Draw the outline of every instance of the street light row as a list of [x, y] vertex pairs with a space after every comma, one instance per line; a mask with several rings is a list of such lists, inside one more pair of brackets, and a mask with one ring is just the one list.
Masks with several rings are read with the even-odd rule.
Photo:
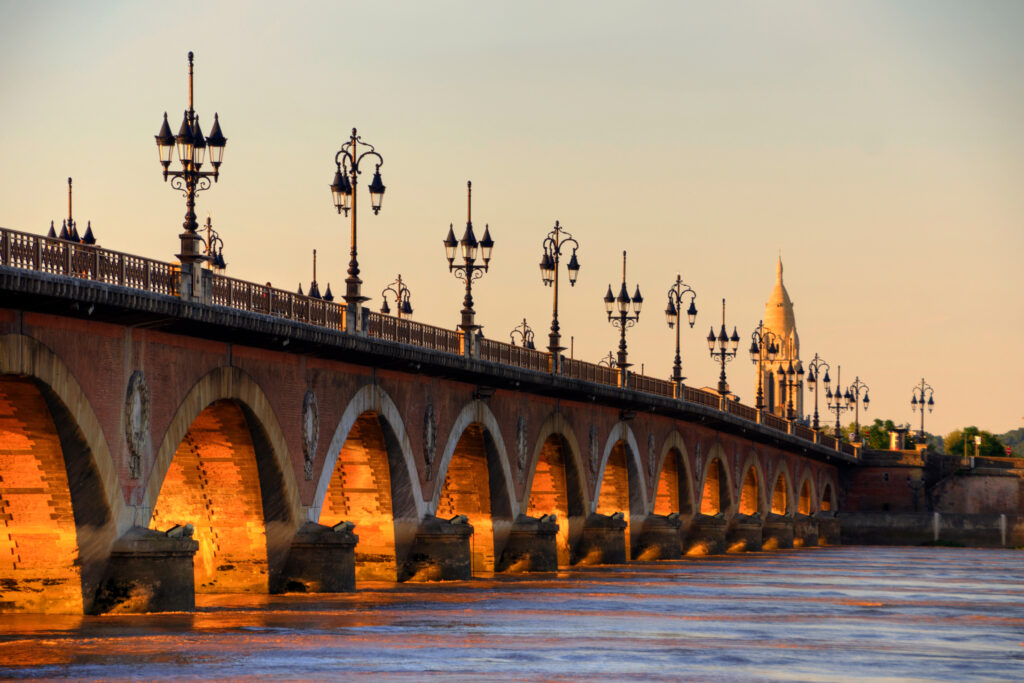
[[[188, 102], [178, 134], [172, 135], [166, 112], [156, 139], [164, 180], [183, 193], [187, 204], [179, 258], [184, 265], [206, 261], [219, 270], [224, 268], [223, 243], [207, 219], [205, 239], [199, 234], [195, 211], [195, 195], [217, 182], [226, 144], [217, 112], [209, 135], [204, 137], [193, 102], [194, 54], [188, 52]], [[379, 214], [385, 189], [380, 172], [384, 158], [353, 129], [350, 136], [335, 155], [336, 170], [330, 187], [335, 208], [350, 218], [350, 255], [344, 300], [353, 311], [368, 299], [361, 294], [357, 248], [357, 189], [361, 163], [368, 158], [375, 162], [374, 175], [368, 187], [373, 214]], [[468, 343], [477, 331], [471, 285], [488, 271], [494, 242], [486, 225], [483, 238], [477, 241], [472, 224], [472, 183], [467, 181], [467, 224], [461, 240], [456, 240], [452, 224], [443, 242], [450, 271], [466, 285], [460, 326]], [[565, 248], [572, 247], [567, 269], [570, 286], [575, 286], [580, 268], [577, 252], [580, 244], [558, 221], [542, 242], [541, 273], [543, 283], [553, 289], [552, 321], [549, 336], [550, 371], [559, 373], [563, 348], [558, 318], [560, 265]], [[844, 391], [841, 385], [841, 368], [837, 366], [837, 387], [832, 391], [828, 364], [815, 353], [806, 376], [809, 390], [816, 395], [813, 428], [819, 430], [818, 381], [824, 383], [826, 408], [836, 414], [836, 436], [840, 433], [840, 413], [854, 409], [856, 434], [859, 440], [859, 407], [869, 408], [868, 386], [857, 377]], [[637, 284], [632, 297], [626, 284], [626, 254], [623, 250], [623, 275], [617, 297], [609, 284], [604, 300], [608, 322], [620, 331], [619, 351], [613, 363], [611, 353], [601, 362], [618, 368], [621, 386], [628, 385], [628, 349], [625, 332], [639, 321], [644, 299]], [[695, 291], [678, 276], [668, 291], [665, 313], [668, 326], [677, 332], [672, 380], [678, 398], [682, 390], [683, 375], [680, 348], [681, 319], [684, 303], [689, 300], [686, 315], [691, 329], [696, 320]], [[758, 369], [757, 410], [764, 410], [762, 369], [765, 362], [774, 363], [780, 348], [780, 339], [760, 321], [753, 333], [749, 356]], [[722, 395], [728, 393], [725, 365], [736, 357], [740, 339], [735, 326], [731, 337], [725, 330], [725, 299], [722, 300], [722, 325], [717, 336], [712, 326], [707, 339], [710, 356], [721, 365], [718, 388]], [[389, 314], [387, 294], [394, 296], [398, 318], [412, 313], [410, 290], [400, 277], [382, 291], [382, 313]], [[805, 372], [801, 362], [790, 363], [783, 372], [788, 396], [787, 418], [796, 419], [793, 403], [794, 390], [803, 383]], [[911, 404], [913, 411], [920, 405], [922, 435], [925, 405], [930, 413], [934, 407], [933, 389], [923, 381], [913, 389]], [[514, 344], [517, 332], [524, 347], [534, 348], [533, 333], [525, 321], [510, 334]], [[345, 316], [348, 331], [359, 329], [360, 316]], [[310, 294], [320, 295], [316, 283], [314, 251], [314, 278]], [[181, 169], [170, 169], [175, 149]], [[202, 171], [208, 149], [212, 170]]]

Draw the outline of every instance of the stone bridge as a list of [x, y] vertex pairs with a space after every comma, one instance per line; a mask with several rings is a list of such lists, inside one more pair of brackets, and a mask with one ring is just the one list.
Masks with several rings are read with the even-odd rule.
[[713, 394], [633, 374], [625, 387], [609, 369], [567, 359], [560, 374], [549, 373], [547, 354], [360, 310], [347, 313], [345, 306], [124, 254], [3, 230], [0, 253], [0, 611], [84, 612], [192, 608], [195, 592], [352, 590], [357, 581], [462, 578], [495, 571], [547, 571], [575, 563], [613, 563], [693, 554], [836, 542], [837, 466], [858, 459], [850, 446]]

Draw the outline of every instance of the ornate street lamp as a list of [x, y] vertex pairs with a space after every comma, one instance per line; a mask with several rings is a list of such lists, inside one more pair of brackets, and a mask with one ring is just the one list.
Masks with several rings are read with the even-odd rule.
[[[830, 366], [816, 353], [813, 360], [809, 363], [807, 376], [808, 388], [815, 396], [815, 408], [813, 418], [813, 429], [818, 430], [820, 426], [819, 423], [818, 400], [819, 390], [817, 392], [819, 379], [824, 385], [826, 392], [830, 392], [830, 381], [829, 372]], [[821, 376], [822, 369], [824, 369], [824, 377]]]
[[682, 375], [680, 347], [681, 316], [685, 297], [689, 296], [689, 306], [687, 310], [688, 322], [691, 329], [694, 325], [697, 312], [695, 301], [696, 294], [692, 287], [682, 282], [681, 276], [677, 273], [677, 279], [667, 292], [667, 306], [665, 310], [667, 324], [670, 329], [675, 329], [675, 356], [673, 366], [672, 379], [677, 399], [682, 397], [682, 381], [686, 378]]
[[[211, 216], [208, 214], [207, 220], [204, 226], [206, 233], [205, 239], [200, 238], [203, 242], [205, 247], [204, 254], [208, 264], [217, 270], [224, 270], [226, 267], [226, 263], [223, 257], [223, 248], [224, 244], [217, 231], [213, 229]], [[314, 252], [314, 261], [315, 259], [315, 250]]]
[[[472, 355], [472, 334], [481, 327], [475, 324], [475, 312], [473, 308], [472, 289], [473, 281], [481, 278], [488, 271], [491, 254], [494, 244], [489, 232], [489, 226], [485, 225], [484, 239], [478, 241], [474, 233], [471, 218], [471, 181], [467, 181], [467, 220], [466, 229], [461, 240], [456, 241], [451, 223], [449, 232], [444, 242], [450, 272], [453, 272], [456, 278], [465, 282], [466, 292], [461, 313], [462, 321], [459, 327], [463, 329], [466, 355]], [[455, 266], [456, 251], [461, 246], [462, 265]], [[478, 265], [478, 249], [482, 265]]]
[[[375, 216], [379, 213], [385, 188], [382, 182], [379, 170], [383, 163], [383, 157], [375, 151], [374, 146], [364, 142], [353, 127], [349, 140], [342, 144], [335, 156], [336, 170], [333, 181], [330, 186], [334, 204], [339, 214], [343, 213], [350, 218], [350, 258], [346, 281], [346, 292], [343, 298], [346, 304], [346, 318], [348, 331], [353, 331], [359, 327], [357, 310], [367, 298], [362, 296], [357, 255], [357, 189], [358, 177], [361, 173], [360, 164], [368, 156], [376, 159], [375, 173], [369, 187], [371, 207]], [[368, 148], [364, 151], [359, 152], [360, 147]]]
[[413, 310], [411, 306], [411, 292], [399, 274], [394, 282], [390, 284], [382, 290], [381, 294], [383, 302], [380, 312], [388, 316], [391, 312], [387, 299], [388, 292], [395, 298], [396, 315], [400, 320], [403, 316], [408, 316], [412, 314]]
[[793, 396], [798, 388], [803, 386], [804, 370], [799, 360], [795, 366], [791, 360], [788, 364], [787, 368], [784, 372], [784, 379], [787, 390], [787, 419], [792, 420], [796, 419], [796, 413], [793, 402]]
[[96, 241], [91, 228], [91, 221], [87, 221], [87, 229], [84, 235], [80, 236], [77, 229], [77, 222], [73, 219], [72, 208], [72, 178], [68, 177], [68, 217], [62, 221], [62, 230], [58, 236], [54, 228], [54, 222], [52, 221], [47, 237], [53, 239], [59, 239], [91, 246], [95, 245]]
[[[633, 297], [629, 296], [626, 283], [626, 251], [623, 251], [623, 277], [618, 297], [613, 296], [610, 284], [604, 299], [608, 320], [612, 325], [620, 330], [620, 340], [616, 364], [620, 372], [620, 386], [628, 387], [628, 369], [631, 365], [628, 361], [626, 338], [626, 330], [635, 325], [639, 318], [643, 302], [642, 296], [638, 284]], [[630, 314], [631, 305], [633, 313]]]
[[725, 364], [732, 361], [737, 355], [740, 338], [735, 326], [731, 337], [727, 335], [725, 323], [725, 299], [722, 298], [722, 324], [718, 335], [716, 336], [712, 327], [707, 338], [710, 356], [714, 360], [718, 360], [721, 368], [718, 386], [718, 390], [721, 395], [727, 394], [729, 390], [726, 379]]
[[[193, 103], [194, 54], [188, 52], [188, 106], [177, 135], [172, 135], [166, 113], [156, 139], [164, 180], [170, 179], [171, 186], [184, 194], [187, 208], [183, 225], [185, 231], [180, 235], [181, 253], [177, 255], [183, 265], [190, 265], [200, 261], [212, 260], [212, 256], [199, 252], [199, 245], [203, 240], [199, 237], [195, 209], [195, 197], [198, 192], [208, 190], [219, 178], [219, 168], [222, 163], [226, 140], [220, 127], [218, 113], [214, 114], [214, 123], [209, 136], [204, 137]], [[171, 160], [176, 147], [181, 170], [170, 170]], [[208, 150], [213, 171], [201, 171]], [[190, 290], [193, 294], [198, 280], [196, 270]]]
[[854, 437], [851, 441], [856, 443], [861, 441], [859, 418], [859, 408], [862, 403], [866, 412], [869, 406], [870, 401], [868, 393], [869, 387], [856, 376], [853, 383], [851, 383], [848, 389], [852, 396], [855, 415], [855, 424]]
[[923, 441], [925, 437], [924, 424], [924, 416], [926, 404], [928, 412], [931, 413], [934, 407], [933, 392], [932, 387], [925, 382], [923, 377], [919, 385], [915, 385], [912, 391], [912, 398], [911, 403], [912, 411], [916, 411], [920, 407], [921, 418], [920, 437]]
[[515, 327], [510, 333], [511, 344], [515, 346], [517, 337], [524, 348], [532, 350], [535, 350], [534, 337], [534, 333], [527, 323], [525, 317], [521, 324]]
[[849, 388], [844, 392], [841, 386], [841, 366], [837, 366], [836, 391], [832, 392], [826, 389], [826, 408], [836, 414], [836, 418], [834, 435], [837, 440], [841, 439], [841, 426], [840, 417], [842, 412], [850, 410], [854, 408], [854, 400]]
[[764, 409], [763, 390], [763, 366], [765, 362], [773, 363], [779, 351], [778, 338], [770, 329], [764, 328], [763, 321], [759, 321], [757, 328], [752, 332], [752, 342], [749, 350], [751, 361], [757, 366], [758, 378], [758, 386], [756, 400], [756, 407], [759, 412]]
[[612, 351], [609, 351], [607, 355], [598, 362], [598, 366], [612, 368], [616, 368], [616, 362], [615, 357]]
[[560, 370], [560, 351], [566, 347], [560, 347], [560, 329], [558, 321], [558, 298], [559, 266], [563, 248], [568, 244], [572, 244], [572, 253], [567, 268], [570, 286], [574, 286], [577, 279], [580, 267], [576, 254], [579, 244], [577, 240], [556, 221], [554, 227], [543, 240], [540, 267], [543, 283], [547, 286], [553, 286], [553, 317], [549, 335], [550, 371], [557, 374]]

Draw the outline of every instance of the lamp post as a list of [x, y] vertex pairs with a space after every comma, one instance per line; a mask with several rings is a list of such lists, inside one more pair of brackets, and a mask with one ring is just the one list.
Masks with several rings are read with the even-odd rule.
[[[212, 259], [200, 252], [198, 245], [202, 240], [197, 233], [198, 227], [195, 210], [195, 199], [198, 192], [208, 190], [218, 179], [226, 142], [221, 130], [218, 114], [214, 114], [214, 123], [209, 136], [204, 137], [193, 103], [194, 54], [188, 52], [188, 108], [185, 113], [177, 136], [171, 134], [166, 112], [156, 139], [165, 182], [169, 177], [172, 188], [181, 191], [186, 199], [186, 212], [181, 235], [181, 253], [177, 255], [182, 265], [191, 268], [194, 263]], [[199, 271], [193, 269], [189, 292], [182, 292], [187, 295], [198, 295]], [[171, 158], [176, 146], [181, 170], [170, 170]], [[208, 148], [213, 171], [201, 171]]]
[[787, 419], [793, 421], [796, 417], [796, 413], [793, 402], [793, 396], [798, 388], [802, 387], [804, 375], [804, 370], [799, 360], [795, 367], [791, 359], [785, 372], [785, 383], [787, 391]]
[[[830, 392], [830, 378], [828, 373], [830, 366], [816, 353], [813, 360], [809, 363], [807, 376], [808, 388], [815, 396], [815, 407], [813, 419], [813, 429], [818, 431], [819, 427], [818, 396], [817, 386], [819, 379], [822, 381], [827, 392]], [[824, 377], [821, 377], [822, 368], [824, 371]]]
[[[475, 323], [475, 312], [473, 308], [472, 289], [472, 282], [482, 277], [488, 271], [490, 258], [494, 243], [489, 234], [489, 226], [485, 226], [484, 238], [478, 241], [474, 234], [471, 219], [471, 181], [467, 181], [467, 220], [466, 229], [461, 240], [456, 241], [451, 223], [449, 232], [444, 242], [450, 272], [454, 273], [455, 277], [465, 282], [465, 296], [461, 313], [462, 319], [460, 326], [463, 333], [465, 355], [473, 355], [473, 333], [480, 328]], [[455, 266], [456, 249], [461, 246], [462, 265]], [[482, 265], [477, 265], [477, 251], [479, 247]]]
[[842, 412], [853, 409], [853, 397], [848, 388], [845, 392], [841, 388], [841, 366], [837, 366], [836, 390], [833, 392], [826, 390], [826, 408], [836, 414], [835, 430], [834, 435], [837, 440], [841, 439], [841, 424], [840, 419]]
[[677, 273], [677, 279], [667, 292], [667, 305], [665, 311], [667, 325], [671, 329], [675, 328], [675, 355], [674, 359], [672, 377], [676, 398], [682, 398], [682, 381], [686, 378], [682, 375], [680, 347], [680, 340], [682, 305], [686, 295], [690, 299], [687, 313], [690, 329], [694, 326], [697, 313], [695, 302], [696, 293], [691, 286], [682, 282], [681, 276]]
[[607, 355], [598, 362], [598, 366], [601, 366], [611, 368], [616, 368], [616, 362], [615, 357], [612, 351], [609, 351]]
[[[857, 377], [849, 386], [848, 390], [852, 397], [855, 414], [855, 433], [854, 442], [861, 442], [859, 418], [859, 407], [862, 402], [866, 412], [870, 404], [869, 393], [869, 387]], [[863, 393], [863, 398], [860, 397]]]
[[764, 409], [763, 390], [763, 366], [765, 362], [773, 363], [779, 351], [778, 338], [770, 329], [765, 329], [762, 320], [752, 333], [752, 341], [749, 351], [752, 363], [757, 366], [758, 378], [758, 386], [756, 400], [756, 408], [759, 412]]
[[396, 316], [400, 319], [404, 316], [408, 316], [412, 314], [413, 310], [411, 306], [411, 292], [402, 279], [402, 275], [398, 274], [397, 279], [382, 290], [381, 294], [383, 302], [380, 312], [386, 315], [391, 313], [387, 299], [388, 292], [395, 298]]
[[516, 346], [516, 337], [518, 336], [521, 344], [525, 349], [535, 350], [534, 337], [534, 333], [527, 323], [525, 317], [521, 324], [515, 327], [510, 333], [511, 345]]
[[707, 337], [710, 356], [713, 360], [717, 360], [720, 364], [721, 369], [718, 386], [718, 391], [722, 396], [729, 392], [726, 378], [725, 365], [736, 357], [740, 339], [735, 326], [731, 337], [727, 336], [725, 321], [725, 299], [722, 298], [722, 323], [717, 339], [712, 326]]
[[921, 418], [920, 438], [924, 441], [924, 416], [926, 403], [928, 412], [932, 412], [934, 404], [933, 395], [933, 388], [925, 382], [924, 377], [919, 384], [914, 386], [912, 393], [912, 398], [911, 402], [912, 412], [920, 408]]
[[557, 374], [560, 370], [560, 351], [566, 347], [560, 347], [560, 330], [558, 320], [558, 301], [559, 265], [563, 247], [568, 244], [572, 244], [572, 253], [567, 268], [570, 285], [574, 287], [580, 267], [576, 254], [579, 244], [577, 240], [556, 221], [554, 227], [543, 240], [540, 267], [543, 283], [547, 286], [553, 286], [553, 316], [549, 335], [550, 371]]
[[[353, 127], [349, 140], [342, 144], [335, 156], [336, 170], [333, 181], [330, 186], [334, 204], [339, 214], [343, 213], [350, 218], [350, 257], [346, 280], [346, 292], [343, 298], [346, 305], [346, 326], [348, 331], [354, 331], [360, 327], [360, 316], [358, 312], [362, 303], [368, 299], [362, 296], [357, 255], [357, 189], [358, 177], [361, 173], [360, 164], [367, 157], [374, 157], [376, 161], [374, 176], [368, 187], [370, 195], [371, 207], [375, 216], [379, 213], [385, 188], [379, 170], [383, 163], [383, 157], [375, 151], [374, 146], [364, 142]], [[368, 149], [360, 152], [360, 147]]]
[[[612, 325], [620, 330], [620, 339], [617, 357], [617, 364], [620, 374], [620, 386], [624, 387], [628, 386], [628, 369], [631, 365], [627, 360], [626, 330], [635, 325], [639, 318], [642, 306], [643, 300], [638, 284], [632, 298], [629, 296], [626, 283], [626, 251], [623, 250], [623, 277], [618, 297], [613, 296], [610, 284], [604, 299], [608, 320]], [[631, 305], [633, 313], [629, 314]]]

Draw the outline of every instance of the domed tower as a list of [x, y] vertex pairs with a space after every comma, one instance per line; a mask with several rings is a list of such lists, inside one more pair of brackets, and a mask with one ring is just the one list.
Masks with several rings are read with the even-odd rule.
[[[794, 372], [801, 367], [799, 351], [799, 338], [796, 328], [793, 304], [783, 282], [783, 264], [780, 256], [778, 261], [776, 282], [770, 297], [766, 304], [764, 319], [764, 328], [771, 331], [778, 338], [779, 351], [774, 363], [766, 363], [762, 366], [765, 407], [767, 411], [781, 417], [786, 417], [788, 403], [790, 399], [787, 373], [791, 363]], [[803, 416], [803, 375], [794, 375], [792, 379], [798, 382], [793, 391], [793, 408], [798, 419]], [[755, 389], [757, 385], [756, 368], [755, 370]]]

